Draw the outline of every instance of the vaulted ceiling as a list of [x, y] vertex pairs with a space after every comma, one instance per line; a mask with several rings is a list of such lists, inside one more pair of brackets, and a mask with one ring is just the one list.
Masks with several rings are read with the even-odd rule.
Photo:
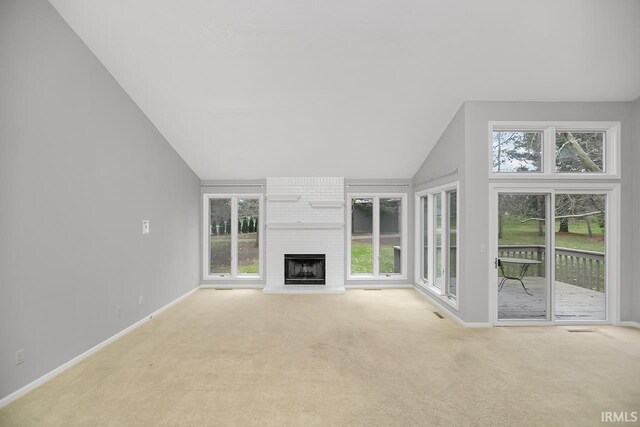
[[636, 0], [422, 0], [275, 0], [269, 1], [247, 0], [50, 0], [54, 6], [201, 179], [236, 179], [272, 176], [343, 176], [351, 178], [411, 178], [463, 101], [468, 100], [575, 101], [626, 101], [640, 97], [640, 2]]

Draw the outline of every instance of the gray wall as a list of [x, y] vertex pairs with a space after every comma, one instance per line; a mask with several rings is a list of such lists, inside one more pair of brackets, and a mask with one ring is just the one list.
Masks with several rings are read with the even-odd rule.
[[[413, 185], [415, 190], [418, 191], [460, 180], [461, 192], [463, 185], [463, 179], [465, 172], [465, 103], [458, 110], [447, 127], [430, 152], [428, 156], [416, 173], [413, 178]], [[458, 168], [457, 174], [448, 174]]]
[[[622, 138], [621, 146], [622, 160], [622, 201], [621, 211], [622, 231], [634, 228], [632, 220], [632, 194], [634, 166], [632, 153], [634, 150], [632, 138], [633, 124], [630, 103], [550, 103], [528, 102], [466, 102], [466, 191], [463, 197], [464, 208], [467, 213], [463, 230], [467, 255], [461, 264], [465, 267], [465, 282], [461, 291], [471, 304], [464, 304], [463, 319], [468, 322], [487, 322], [489, 318], [488, 303], [489, 288], [487, 279], [492, 263], [487, 254], [479, 252], [481, 245], [489, 243], [488, 227], [489, 221], [489, 164], [488, 121], [620, 121]], [[621, 238], [621, 320], [632, 320], [633, 268], [634, 260], [632, 254], [632, 233], [623, 232]], [[470, 282], [471, 274], [478, 279]]]
[[[0, 282], [0, 399], [120, 331], [195, 287], [199, 276], [199, 187], [200, 181], [47, 1], [1, 1], [0, 7]], [[26, 362], [15, 366], [15, 351], [25, 348]], [[151, 234], [141, 235], [141, 219], [151, 220]], [[121, 317], [116, 315], [117, 305], [122, 307]], [[143, 296], [143, 305], [138, 304], [138, 296]]]
[[[464, 103], [459, 109], [413, 178], [413, 184], [415, 192], [454, 182], [459, 181], [459, 191], [458, 200], [464, 202], [466, 193], [465, 176], [465, 137], [466, 111]], [[470, 299], [465, 283], [469, 283], [464, 272], [461, 268], [464, 264], [466, 252], [466, 227], [465, 220], [467, 212], [464, 206], [459, 205], [458, 234], [459, 243], [458, 247], [460, 264], [458, 270], [460, 274], [458, 283], [459, 293], [459, 307], [456, 314], [463, 319], [467, 317], [466, 310], [478, 303]], [[442, 307], [447, 310], [457, 311], [448, 304], [442, 303]], [[419, 234], [421, 230], [415, 230], [415, 239]], [[413, 245], [411, 253], [415, 252]], [[457, 169], [457, 173], [450, 173]]]
[[640, 231], [640, 226], [639, 222], [640, 218], [640, 97], [632, 105], [632, 112], [635, 128], [632, 151], [634, 149], [632, 165], [634, 175], [633, 179], [634, 205], [634, 210], [631, 227], [633, 230], [633, 237], [634, 245], [632, 261], [635, 269], [633, 276], [634, 284], [634, 292], [633, 296], [634, 306], [634, 320], [640, 323], [640, 261]]

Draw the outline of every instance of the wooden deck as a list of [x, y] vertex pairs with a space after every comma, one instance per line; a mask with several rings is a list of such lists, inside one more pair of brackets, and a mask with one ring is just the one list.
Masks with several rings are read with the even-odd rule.
[[[545, 290], [545, 279], [538, 277], [527, 277], [523, 279], [528, 290], [533, 296], [527, 295], [518, 281], [508, 280], [502, 290], [498, 293], [499, 319], [544, 319], [548, 310], [547, 303], [548, 299]], [[605, 293], [595, 291], [556, 281], [556, 319], [561, 320], [605, 320]]]

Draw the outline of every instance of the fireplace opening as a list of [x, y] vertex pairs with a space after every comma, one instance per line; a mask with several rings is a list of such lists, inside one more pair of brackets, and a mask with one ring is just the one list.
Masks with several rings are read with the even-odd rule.
[[325, 284], [325, 254], [285, 254], [284, 259], [285, 285], [294, 284], [321, 285]]

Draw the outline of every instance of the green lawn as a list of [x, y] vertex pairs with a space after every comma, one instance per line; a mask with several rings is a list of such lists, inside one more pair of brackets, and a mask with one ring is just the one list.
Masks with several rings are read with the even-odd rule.
[[[240, 235], [238, 245], [239, 254], [238, 273], [242, 275], [255, 275], [259, 274], [259, 260], [258, 247], [255, 242], [256, 238], [256, 233], [246, 233]], [[214, 266], [210, 266], [212, 273], [231, 273], [230, 261], [231, 241], [230, 235], [216, 235], [211, 242], [211, 255]]]
[[[352, 242], [351, 250], [352, 262], [351, 270], [353, 274], [373, 274], [373, 257], [371, 244]], [[393, 245], [380, 245], [380, 271], [383, 273], [393, 273], [394, 269], [394, 252]]]
[[[600, 252], [604, 252], [604, 235], [601, 228], [594, 221], [592, 225], [593, 237], [589, 238], [586, 223], [582, 221], [571, 222], [569, 226], [570, 233], [558, 233], [559, 227], [559, 221], [556, 221], [555, 229], [556, 233], [556, 246], [559, 247]], [[536, 222], [532, 221], [524, 223], [512, 218], [503, 218], [503, 236], [499, 241], [499, 245], [544, 245], [544, 236], [538, 236], [538, 226]]]

